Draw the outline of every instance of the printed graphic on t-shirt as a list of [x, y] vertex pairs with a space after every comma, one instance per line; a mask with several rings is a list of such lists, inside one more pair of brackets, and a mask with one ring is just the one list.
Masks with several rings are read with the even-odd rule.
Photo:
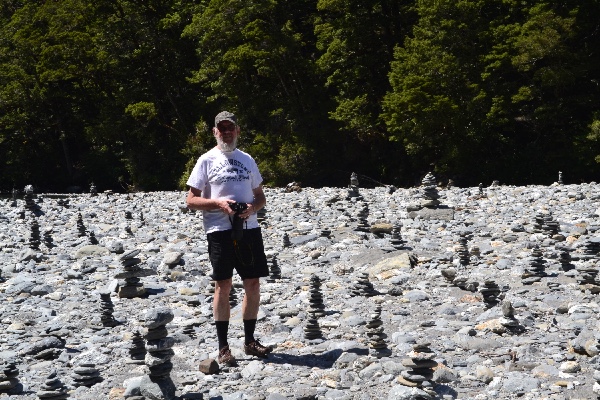
[[238, 182], [245, 181], [250, 179], [250, 170], [245, 167], [240, 161], [233, 159], [229, 159], [217, 165], [212, 168], [210, 175], [215, 177], [214, 182], [218, 184], [222, 184], [228, 182]]

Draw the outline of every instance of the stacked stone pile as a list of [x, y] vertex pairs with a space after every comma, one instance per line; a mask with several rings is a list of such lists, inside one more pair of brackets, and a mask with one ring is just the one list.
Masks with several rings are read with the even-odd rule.
[[53, 370], [46, 378], [40, 390], [36, 392], [38, 399], [43, 400], [61, 400], [69, 398], [68, 390], [58, 376], [57, 371]]
[[356, 228], [356, 231], [363, 232], [370, 232], [370, 226], [368, 222], [369, 210], [368, 204], [365, 202], [360, 202], [356, 216], [356, 220], [358, 221]]
[[435, 354], [430, 347], [430, 343], [424, 342], [413, 345], [412, 351], [407, 354], [408, 358], [402, 359], [402, 365], [408, 369], [403, 371], [400, 376], [397, 378], [398, 382], [405, 386], [416, 387], [422, 390], [430, 396], [437, 396], [433, 389], [433, 385], [431, 381], [433, 377], [433, 369], [438, 363], [434, 360]]
[[366, 325], [368, 340], [368, 345], [371, 350], [371, 354], [379, 358], [389, 355], [389, 353], [385, 339], [387, 336], [384, 332], [383, 322], [381, 319], [381, 314], [382, 308], [379, 303], [375, 308], [374, 312], [370, 316], [370, 321]]
[[83, 361], [78, 364], [73, 370], [71, 374], [71, 377], [73, 381], [73, 386], [78, 387], [84, 386], [86, 387], [90, 387], [102, 381], [103, 380], [100, 375], [100, 371], [93, 362]]
[[456, 246], [457, 264], [463, 266], [467, 266], [470, 262], [470, 256], [468, 248], [468, 239], [466, 234], [462, 233], [458, 240], [458, 245]]
[[377, 292], [370, 280], [368, 271], [359, 273], [351, 291], [354, 296], [367, 296], [365, 297], [376, 296]]
[[107, 327], [113, 327], [118, 325], [118, 321], [116, 321], [113, 314], [114, 312], [114, 306], [111, 298], [111, 294], [103, 291], [100, 295], [100, 319], [102, 326]]
[[546, 267], [547, 261], [543, 257], [543, 253], [541, 249], [536, 245], [532, 250], [530, 255], [525, 261], [526, 263], [524, 272], [521, 276], [523, 285], [529, 285], [541, 281], [542, 277], [546, 277]]
[[436, 179], [432, 173], [428, 172], [422, 180], [421, 188], [422, 192], [421, 192], [424, 200], [420, 203], [422, 207], [433, 208], [437, 207], [441, 204], [439, 200], [440, 196], [438, 192]]
[[281, 273], [281, 268], [279, 267], [277, 258], [275, 255], [267, 259], [269, 268], [269, 272], [270, 274], [268, 278], [267, 279], [268, 282], [273, 283], [282, 278]]
[[598, 272], [598, 267], [595, 261], [590, 260], [579, 263], [575, 268], [579, 274], [576, 277], [577, 281], [582, 291], [589, 291], [594, 294], [600, 293], [600, 283], [597, 279]]
[[144, 339], [138, 328], [132, 332], [128, 347], [129, 358], [127, 361], [128, 364], [134, 364], [141, 365], [145, 363], [146, 350], [145, 345]]
[[484, 302], [488, 308], [495, 306], [499, 303], [499, 295], [501, 294], [501, 290], [494, 280], [490, 279], [486, 279], [484, 283], [483, 287], [479, 290], [482, 295]]
[[139, 249], [136, 249], [122, 253], [119, 259], [121, 265], [121, 269], [115, 276], [116, 279], [122, 279], [125, 281], [124, 285], [119, 287], [118, 294], [120, 298], [132, 298], [141, 297], [146, 294], [146, 289], [141, 281], [141, 278], [153, 275], [156, 275], [156, 271], [148, 268], [144, 268], [139, 264], [143, 261], [136, 256], [142, 251]]
[[78, 213], [77, 217], [76, 226], [77, 224], [78, 236], [81, 237], [85, 237], [86, 235], [87, 230], [84, 224], [83, 219], [81, 213]]
[[19, 371], [16, 365], [16, 361], [8, 361], [4, 360], [6, 361], [0, 362], [0, 394], [19, 394], [22, 390], [22, 386], [19, 381], [18, 377], [19, 375]]
[[31, 219], [31, 231], [28, 244], [31, 249], [34, 250], [39, 250], [39, 247], [41, 243], [41, 239], [39, 223], [35, 217]]
[[168, 336], [168, 332], [166, 325], [173, 320], [174, 316], [173, 312], [167, 308], [158, 308], [160, 309], [149, 310], [145, 315], [143, 326], [146, 330], [145, 336], [147, 353], [145, 358], [145, 362], [150, 371], [149, 376], [152, 381], [156, 382], [160, 381], [168, 387], [172, 384], [168, 382], [173, 365], [171, 360], [174, 355], [173, 346], [176, 342], [173, 338]]

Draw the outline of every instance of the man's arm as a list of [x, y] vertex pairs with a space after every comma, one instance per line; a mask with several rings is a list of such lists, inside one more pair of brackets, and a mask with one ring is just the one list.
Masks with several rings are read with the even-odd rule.
[[209, 199], [203, 198], [201, 195], [201, 190], [192, 187], [191, 186], [186, 199], [186, 204], [188, 208], [195, 210], [201, 210], [205, 211], [216, 210], [220, 210], [227, 214], [234, 214], [233, 210], [229, 207], [229, 203], [234, 201], [225, 198]]

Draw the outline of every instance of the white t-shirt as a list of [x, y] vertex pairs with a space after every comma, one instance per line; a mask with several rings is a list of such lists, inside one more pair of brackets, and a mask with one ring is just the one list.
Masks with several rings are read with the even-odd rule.
[[[259, 187], [263, 181], [255, 161], [249, 154], [237, 149], [232, 152], [223, 152], [216, 147], [200, 156], [187, 182], [188, 186], [196, 188], [202, 192], [202, 197], [210, 199], [221, 198], [227, 198], [240, 203], [252, 203], [254, 198], [253, 190]], [[219, 210], [203, 211], [203, 225], [206, 233], [225, 230], [232, 228], [230, 216]], [[244, 228], [250, 229], [259, 227], [256, 214], [251, 214], [244, 223]]]

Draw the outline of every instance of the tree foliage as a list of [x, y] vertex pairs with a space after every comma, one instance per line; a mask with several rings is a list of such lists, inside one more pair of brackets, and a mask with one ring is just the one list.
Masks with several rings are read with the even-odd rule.
[[376, 181], [411, 186], [431, 167], [440, 178], [452, 178], [464, 185], [499, 180], [516, 184], [552, 182], [560, 169], [567, 179], [593, 180], [599, 171], [600, 147], [598, 95], [600, 74], [600, 1], [572, 2], [489, 0], [431, 1], [345, 0], [201, 0], [97, 0], [32, 1], [6, 0], [0, 6], [0, 155], [5, 161], [0, 177], [0, 190], [32, 184], [47, 190], [63, 190], [72, 184], [86, 189], [92, 181], [103, 189], [149, 190], [182, 187], [197, 157], [215, 144], [211, 132], [213, 115], [224, 108], [236, 113], [242, 125], [241, 147], [256, 158], [267, 183], [282, 185], [294, 180], [310, 185], [345, 185], [352, 171]]

